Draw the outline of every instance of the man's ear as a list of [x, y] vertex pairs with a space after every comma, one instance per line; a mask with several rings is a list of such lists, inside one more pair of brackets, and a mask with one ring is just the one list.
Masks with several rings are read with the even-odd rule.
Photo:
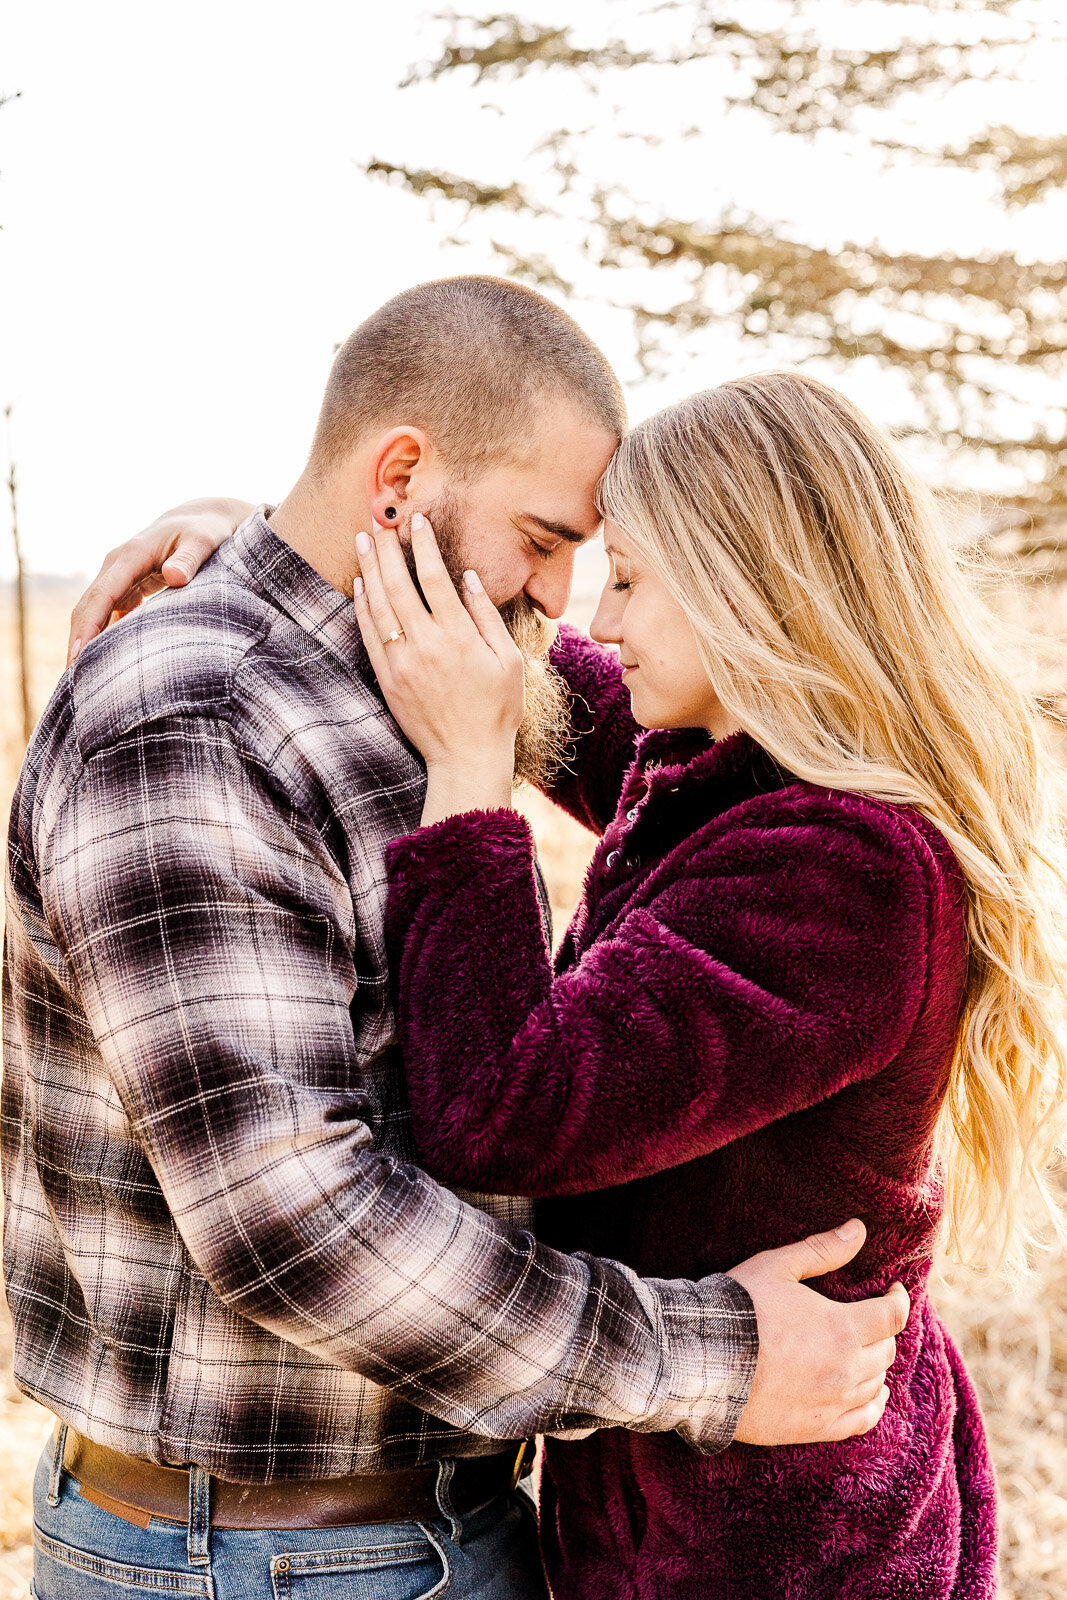
[[413, 488], [427, 475], [435, 455], [434, 447], [422, 429], [410, 426], [397, 426], [382, 436], [372, 450], [367, 467], [367, 493], [372, 516], [378, 524], [396, 526], [409, 520]]

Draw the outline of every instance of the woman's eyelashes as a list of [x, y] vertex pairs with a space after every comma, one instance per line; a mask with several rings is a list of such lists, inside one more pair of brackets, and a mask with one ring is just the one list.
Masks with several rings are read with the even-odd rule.
[[612, 580], [611, 585], [612, 591], [618, 593], [627, 592], [631, 588], [633, 579], [629, 561], [611, 552], [610, 560]]

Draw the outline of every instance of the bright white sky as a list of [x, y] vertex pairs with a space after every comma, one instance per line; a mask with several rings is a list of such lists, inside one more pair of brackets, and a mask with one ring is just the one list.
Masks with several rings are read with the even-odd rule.
[[[509, 115], [482, 112], [482, 95], [457, 84], [409, 95], [395, 89], [408, 64], [433, 53], [434, 40], [419, 32], [426, 0], [374, 4], [337, 0], [185, 0], [181, 6], [125, 0], [8, 0], [0, 57], [0, 91], [23, 94], [0, 114], [0, 406], [12, 403], [24, 550], [36, 571], [94, 571], [104, 551], [169, 505], [196, 493], [233, 492], [255, 500], [281, 496], [300, 470], [334, 347], [378, 302], [419, 279], [465, 270], [499, 270], [487, 247], [451, 248], [419, 202], [363, 178], [356, 163], [373, 155], [508, 179], [529, 143], [529, 115], [546, 119], [545, 96], [575, 92], [560, 78], [495, 91]], [[753, 128], [721, 149], [733, 182], [776, 215], [817, 214], [847, 195], [848, 232], [907, 233], [910, 245], [935, 248], [945, 240], [946, 196], [941, 177], [882, 178], [838, 155], [818, 166], [809, 150], [788, 156]], [[1024, 229], [996, 221], [976, 179], [952, 240], [964, 247], [1028, 240]], [[626, 376], [633, 372], [627, 319], [593, 302], [572, 308]], [[612, 7], [605, 0], [573, 0], [564, 13], [595, 28]], [[637, 416], [670, 397], [671, 383], [631, 394]], [[706, 165], [687, 175], [680, 145], [678, 184], [716, 185]], [[1041, 250], [1065, 219], [1062, 209], [1030, 235]], [[0, 517], [0, 575], [9, 572], [5, 508]], [[1050, 78], [1045, 90], [1049, 112], [1062, 93]], [[720, 352], [726, 366], [751, 358]], [[559, 122], [575, 114], [564, 101]]]

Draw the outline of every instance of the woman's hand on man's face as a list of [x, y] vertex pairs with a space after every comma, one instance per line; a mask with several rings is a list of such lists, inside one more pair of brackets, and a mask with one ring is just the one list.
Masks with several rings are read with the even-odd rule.
[[74, 660], [86, 643], [111, 622], [125, 616], [149, 596], [167, 587], [183, 586], [255, 507], [239, 500], [210, 497], [190, 501], [163, 514], [140, 533], [108, 553], [98, 574], [73, 609], [68, 646], [67, 664]]
[[360, 533], [356, 544], [363, 576], [354, 585], [354, 603], [361, 634], [382, 691], [399, 726], [427, 761], [433, 791], [448, 795], [443, 812], [509, 803], [515, 739], [524, 711], [523, 657], [475, 574], [467, 572], [461, 599], [441, 557], [431, 525], [419, 514], [412, 518], [412, 549], [425, 604], [410, 576], [395, 530], [377, 527], [374, 538]]

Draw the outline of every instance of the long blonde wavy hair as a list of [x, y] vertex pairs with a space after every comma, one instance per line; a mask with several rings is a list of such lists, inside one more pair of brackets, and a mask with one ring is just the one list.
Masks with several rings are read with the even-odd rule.
[[1063, 993], [1067, 977], [1067, 885], [1058, 770], [1036, 708], [1006, 658], [997, 623], [954, 555], [931, 497], [876, 427], [841, 394], [809, 376], [772, 372], [701, 392], [638, 425], [625, 439], [600, 484], [600, 506], [660, 577], [690, 621], [713, 686], [724, 707], [786, 770], [811, 783], [914, 807], [940, 828], [962, 868], [968, 893], [969, 974], [958, 1044], [938, 1131], [950, 1244], [964, 1261], [1020, 1265], [1031, 1240], [1034, 1192], [1058, 1216], [1047, 1173], [1060, 1145], [1067, 1078]]

